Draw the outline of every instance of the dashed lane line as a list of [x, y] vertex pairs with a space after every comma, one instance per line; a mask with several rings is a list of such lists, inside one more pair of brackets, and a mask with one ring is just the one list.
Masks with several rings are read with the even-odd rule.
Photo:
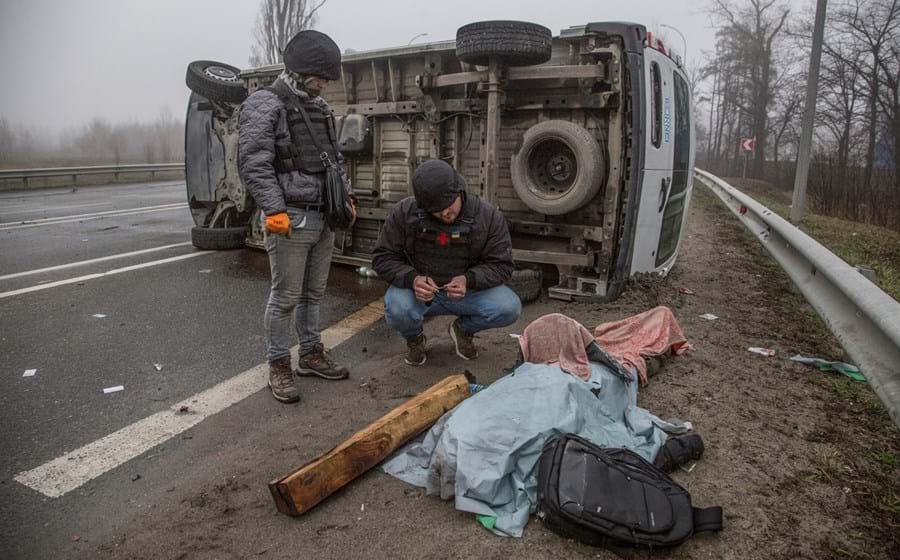
[[[37, 467], [14, 476], [16, 481], [48, 497], [58, 498], [193, 427], [207, 418], [254, 394], [267, 386], [267, 363], [262, 363], [227, 380], [173, 405], [169, 409], [159, 412]], [[383, 304], [379, 299], [348, 316], [322, 333], [322, 342], [327, 347], [334, 348], [378, 321], [384, 316]], [[191, 414], [179, 413], [181, 407], [190, 407]], [[298, 346], [291, 349], [295, 359]]]
[[0, 231], [7, 230], [13, 230], [46, 226], [75, 222], [80, 222], [106, 218], [176, 210], [189, 207], [187, 203], [176, 203], [164, 205], [134, 208], [93, 213], [23, 221], [0, 223]]
[[188, 246], [192, 244], [191, 242], [180, 242], [182, 243], [171, 244], [133, 251], [129, 252], [119, 253], [102, 257], [36, 269], [0, 276], [0, 281], [26, 276], [94, 264], [111, 260], [136, 256], [169, 249]]
[[115, 269], [99, 273], [95, 273], [67, 279], [32, 286], [0, 293], [0, 299], [31, 293], [70, 284], [84, 282], [95, 279], [151, 267], [210, 254], [215, 253], [215, 251], [195, 251], [190, 253]]

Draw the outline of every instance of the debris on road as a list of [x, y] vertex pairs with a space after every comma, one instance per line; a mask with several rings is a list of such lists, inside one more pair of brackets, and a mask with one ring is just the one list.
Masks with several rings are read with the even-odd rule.
[[699, 315], [699, 317], [707, 320], [711, 321], [719, 319], [719, 317], [713, 314], [709, 313], [704, 313], [706, 314]]
[[140, 474], [136, 474], [131, 478], [132, 482], [136, 482], [138, 480], [142, 478]]
[[212, 272], [212, 270], [210, 269], [202, 269], [198, 271], [201, 274], [208, 274]]
[[25, 370], [22, 376], [25, 377], [31, 377], [35, 375], [37, 370], [38, 369], [29, 369]]
[[107, 317], [107, 315], [105, 314], [100, 313], [97, 313], [92, 315], [93, 319], [94, 318], [102, 319]]
[[686, 287], [679, 287], [678, 290], [679, 293], [685, 295], [696, 295], [696, 292]]
[[158, 363], [154, 363], [153, 365], [156, 371], [160, 371], [163, 369], [163, 365]]
[[764, 356], [769, 357], [775, 356], [775, 351], [774, 349], [759, 347], [749, 347], [747, 350], [750, 352]]
[[828, 361], [823, 359], [807, 357], [798, 354], [789, 358], [793, 361], [815, 367], [821, 371], [826, 372], [836, 372], [857, 381], [865, 381], [865, 378], [857, 366], [839, 361]]
[[122, 385], [118, 385], [116, 386], [108, 387], [103, 389], [103, 393], [106, 394], [122, 391], [124, 390], [124, 386]]
[[269, 488], [278, 509], [283, 514], [300, 515], [311, 509], [324, 499], [357, 477], [374, 467], [407, 441], [433, 424], [448, 410], [452, 409], [470, 395], [468, 382], [464, 375], [454, 375], [446, 378], [420, 394], [392, 410], [327, 453], [269, 484]]
[[73, 541], [71, 542], [79, 542], [80, 540], [80, 536], [78, 535], [73, 535], [71, 540]]

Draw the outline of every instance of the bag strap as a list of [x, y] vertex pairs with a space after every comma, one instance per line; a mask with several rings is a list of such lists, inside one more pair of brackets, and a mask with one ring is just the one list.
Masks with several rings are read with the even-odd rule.
[[[331, 160], [327, 152], [322, 146], [318, 139], [314, 130], [312, 124], [306, 111], [299, 103], [297, 107], [309, 132], [317, 151], [320, 153], [320, 157], [325, 167], [331, 168], [334, 164]], [[332, 146], [336, 153], [338, 153], [337, 148], [332, 141]]]
[[717, 531], [721, 530], [723, 526], [723, 515], [722, 508], [718, 506], [703, 508], [692, 507], [693, 516], [694, 532]]

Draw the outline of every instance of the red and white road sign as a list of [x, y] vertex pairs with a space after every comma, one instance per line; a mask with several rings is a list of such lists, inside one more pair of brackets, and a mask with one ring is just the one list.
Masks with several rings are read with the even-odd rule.
[[756, 137], [751, 137], [749, 138], [741, 138], [740, 143], [741, 149], [744, 151], [748, 151], [750, 152], [755, 151], [755, 147]]

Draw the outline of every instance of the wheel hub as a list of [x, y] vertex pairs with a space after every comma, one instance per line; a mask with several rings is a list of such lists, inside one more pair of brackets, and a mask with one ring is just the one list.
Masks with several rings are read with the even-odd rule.
[[528, 158], [528, 170], [530, 177], [531, 190], [545, 198], [557, 198], [563, 196], [575, 183], [578, 173], [578, 164], [574, 153], [570, 147], [560, 140], [553, 139], [541, 143], [533, 149]]
[[219, 66], [209, 66], [204, 69], [205, 75], [215, 80], [227, 82], [236, 82], [240, 80], [236, 73], [229, 69]]

